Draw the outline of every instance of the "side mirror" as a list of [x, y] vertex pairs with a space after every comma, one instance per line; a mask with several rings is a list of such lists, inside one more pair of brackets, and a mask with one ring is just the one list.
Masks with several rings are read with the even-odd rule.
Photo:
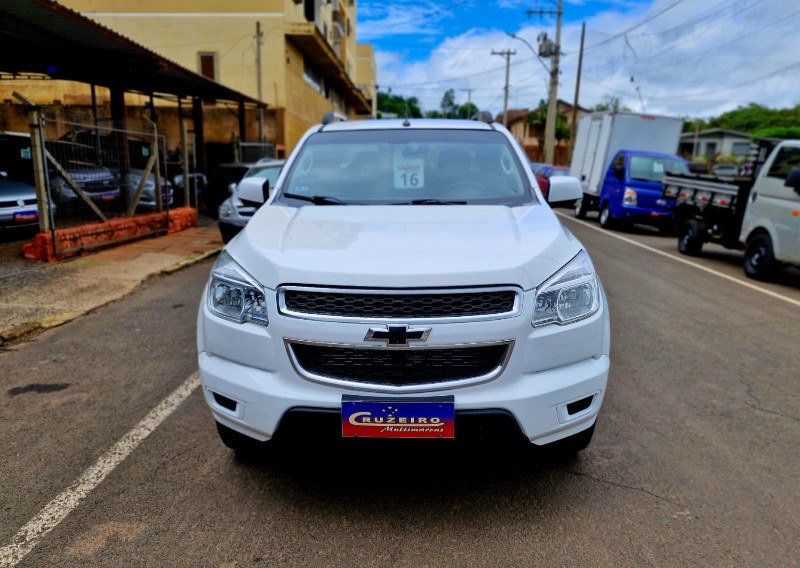
[[624, 180], [624, 167], [620, 168], [614, 168], [612, 169], [612, 173], [615, 177], [621, 181]]
[[229, 194], [233, 194], [236, 188], [236, 183], [230, 183], [228, 186], [228, 190]]
[[796, 193], [800, 194], [800, 167], [792, 167], [788, 174], [784, 185], [793, 189]]
[[269, 184], [262, 179], [255, 177], [249, 177], [240, 181], [236, 189], [238, 196], [241, 200], [261, 204], [267, 201], [269, 190]]
[[554, 176], [549, 179], [548, 203], [552, 205], [564, 203], [572, 204], [577, 200], [582, 198], [583, 194], [580, 182], [577, 178], [569, 176]]
[[0, 171], [0, 177], [8, 177], [8, 173], [5, 171]]

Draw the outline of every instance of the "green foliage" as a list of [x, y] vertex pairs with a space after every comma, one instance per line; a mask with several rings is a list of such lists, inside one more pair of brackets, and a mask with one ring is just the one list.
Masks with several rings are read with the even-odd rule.
[[738, 164], [740, 160], [737, 156], [731, 153], [727, 153], [725, 154], [720, 154], [714, 157], [713, 161], [715, 164], [726, 163], [734, 164]]
[[[762, 105], [750, 102], [747, 106], [742, 106], [706, 121], [700, 119], [699, 126], [700, 131], [712, 128], [723, 128], [743, 132], [758, 137], [793, 138], [800, 138], [800, 103], [791, 108], [777, 109], [772, 109]], [[684, 132], [693, 132], [695, 128], [695, 121], [686, 121], [684, 125]]]
[[465, 119], [469, 119], [476, 114], [479, 110], [477, 106], [473, 103], [469, 102], [463, 104], [458, 108], [457, 115], [460, 118]]
[[751, 133], [757, 138], [768, 138], [791, 139], [800, 139], [800, 126], [775, 126], [758, 129]]
[[428, 111], [424, 114], [425, 118], [442, 118], [442, 115], [440, 111], [435, 109], [433, 110]]
[[626, 112], [630, 112], [632, 109], [622, 104], [621, 99], [610, 95], [605, 95], [603, 101], [594, 106], [591, 110], [599, 112], [600, 111], [607, 111], [611, 110], [616, 112], [621, 111]]
[[418, 99], [414, 97], [405, 98], [399, 95], [393, 95], [379, 91], [377, 104], [378, 112], [378, 118], [382, 117], [383, 113], [391, 113], [399, 117], [422, 118], [422, 113], [419, 107]]
[[441, 99], [440, 108], [441, 113], [444, 118], [452, 118], [457, 116], [458, 106], [455, 101], [455, 94], [454, 89], [451, 88], [446, 91]]
[[[537, 107], [526, 115], [525, 120], [526, 124], [532, 126], [536, 133], [540, 148], [544, 148], [544, 142], [547, 117], [547, 102], [542, 99]], [[569, 140], [571, 135], [566, 116], [558, 111], [556, 117], [555, 137], [557, 141]]]

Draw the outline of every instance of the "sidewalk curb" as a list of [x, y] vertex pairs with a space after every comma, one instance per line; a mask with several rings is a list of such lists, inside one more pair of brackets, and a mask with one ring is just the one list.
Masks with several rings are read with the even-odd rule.
[[160, 271], [160, 274], [171, 274], [182, 269], [207, 259], [218, 254], [224, 247], [219, 247], [217, 248], [206, 252], [197, 257], [188, 258]]
[[[75, 312], [68, 312], [47, 315], [36, 321], [27, 322], [5, 329], [0, 329], [0, 349], [11, 343], [37, 331], [41, 331], [62, 325], [98, 308], [120, 299], [116, 298], [95, 305], [85, 311]], [[187, 258], [171, 266], [149, 275], [143, 279], [124, 295], [129, 294], [143, 283], [153, 276], [160, 274], [168, 275], [205, 260], [219, 253], [223, 247], [219, 247], [195, 257]]]

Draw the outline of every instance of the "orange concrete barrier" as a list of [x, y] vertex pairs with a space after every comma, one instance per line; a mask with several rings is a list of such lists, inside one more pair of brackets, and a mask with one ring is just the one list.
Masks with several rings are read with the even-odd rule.
[[[106, 222], [89, 224], [80, 226], [58, 229], [53, 233], [47, 232], [38, 233], [32, 241], [23, 245], [23, 254], [26, 258], [47, 262], [59, 260], [118, 245], [135, 239], [149, 237], [154, 233], [164, 228], [167, 215], [169, 220], [167, 232], [174, 233], [197, 225], [197, 215], [195, 209], [187, 207], [173, 209], [168, 212], [147, 214], [129, 217], [110, 219]], [[55, 237], [55, 248], [52, 244]]]

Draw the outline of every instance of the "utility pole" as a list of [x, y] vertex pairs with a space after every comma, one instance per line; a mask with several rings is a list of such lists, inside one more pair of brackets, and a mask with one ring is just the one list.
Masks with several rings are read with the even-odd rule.
[[562, 8], [562, 0], [557, 0], [556, 17], [556, 33], [554, 49], [551, 56], [552, 60], [550, 68], [550, 82], [548, 96], [548, 101], [547, 114], [545, 128], [545, 161], [550, 164], [554, 163], [555, 143], [555, 133], [557, 110], [557, 90], [559, 70], [559, 57], [561, 48], [560, 43]]
[[505, 79], [504, 94], [503, 123], [504, 127], [507, 127], [508, 118], [507, 114], [508, 108], [509, 75], [510, 73], [510, 57], [516, 54], [516, 51], [507, 50], [499, 51], [492, 50], [492, 55], [498, 55], [504, 57], [506, 60], [506, 66]]
[[[256, 32], [255, 36], [256, 44], [256, 59], [257, 81], [257, 97], [259, 102], [263, 103], [262, 79], [261, 49], [263, 40], [263, 35], [260, 22], [256, 22]], [[264, 141], [264, 109], [263, 104], [259, 105], [258, 135], [258, 139], [262, 144]]]
[[577, 119], [580, 87], [585, 34], [585, 22], [582, 23], [579, 55], [577, 71], [575, 93], [573, 103], [572, 120], [570, 136], [571, 141], [570, 146], [570, 159], [571, 161], [574, 150], [577, 130]]
[[462, 89], [460, 90], [468, 93], [468, 104], [471, 104], [471, 93], [476, 89], [468, 88], [466, 89]]

